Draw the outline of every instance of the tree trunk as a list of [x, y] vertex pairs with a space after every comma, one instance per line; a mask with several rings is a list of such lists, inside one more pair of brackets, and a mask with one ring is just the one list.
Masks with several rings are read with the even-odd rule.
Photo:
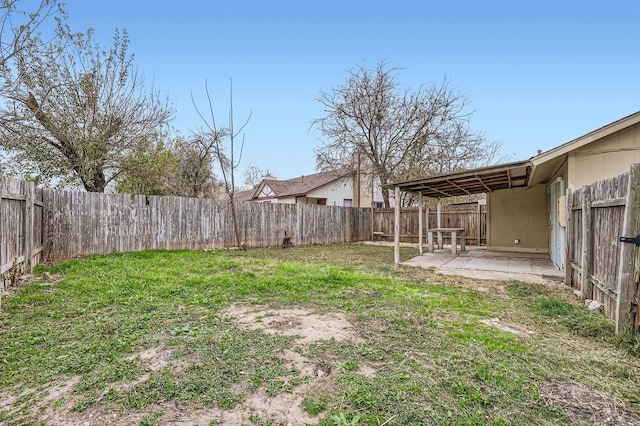
[[107, 184], [103, 170], [95, 171], [91, 179], [84, 176], [80, 176], [82, 182], [84, 187], [87, 192], [95, 192], [104, 193]]
[[237, 245], [238, 249], [242, 247], [242, 243], [240, 239], [240, 235], [235, 204], [234, 194], [231, 190], [229, 193], [230, 201], [231, 205], [232, 219]]
[[32, 112], [38, 121], [55, 139], [57, 143], [50, 142], [68, 161], [74, 171], [83, 184], [86, 191], [91, 192], [104, 192], [107, 183], [102, 165], [92, 170], [86, 170], [86, 160], [78, 154], [72, 143], [64, 132], [59, 129], [45, 112], [41, 109], [39, 104], [33, 94], [29, 93], [28, 97], [22, 101]]
[[[382, 193], [384, 205], [385, 208], [389, 208], [391, 207], [390, 202], [390, 189], [386, 188], [382, 188]], [[379, 178], [381, 186], [382, 187], [387, 184], [389, 180], [385, 172], [380, 173], [379, 171]]]
[[390, 208], [390, 202], [389, 189], [384, 189], [383, 187], [382, 191], [383, 199], [385, 208]]

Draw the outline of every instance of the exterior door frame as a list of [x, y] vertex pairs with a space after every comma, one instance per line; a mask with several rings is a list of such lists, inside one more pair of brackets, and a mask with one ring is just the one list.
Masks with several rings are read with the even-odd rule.
[[564, 207], [558, 205], [558, 201], [564, 193], [564, 181], [562, 177], [559, 177], [549, 185], [548, 197], [549, 223], [550, 236], [549, 243], [550, 244], [549, 251], [551, 259], [554, 264], [558, 269], [563, 270], [565, 266], [565, 236], [564, 229], [559, 222], [558, 208]]

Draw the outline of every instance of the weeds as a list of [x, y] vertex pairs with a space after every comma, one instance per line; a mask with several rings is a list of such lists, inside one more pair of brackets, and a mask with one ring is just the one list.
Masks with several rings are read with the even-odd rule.
[[[629, 357], [622, 366], [618, 359], [639, 352], [638, 336], [614, 336], [612, 322], [572, 301], [571, 289], [523, 283], [482, 283], [483, 292], [472, 279], [439, 276], [430, 271], [394, 266], [392, 248], [352, 244], [230, 252], [155, 251], [90, 257], [38, 270], [65, 276], [53, 288], [34, 281], [6, 300], [0, 318], [0, 363], [0, 397], [22, 395], [0, 411], [0, 421], [10, 424], [32, 423], [47, 403], [61, 409], [71, 406], [78, 415], [93, 412], [140, 413], [139, 424], [163, 424], [162, 403], [179, 411], [200, 408], [236, 410], [261, 391], [271, 399], [294, 393], [313, 381], [282, 358], [286, 350], [331, 367], [330, 386], [317, 394], [303, 394], [295, 405], [321, 425], [516, 424], [573, 424], [572, 417], [542, 402], [537, 389], [550, 380], [572, 380], [586, 383], [598, 391], [613, 395], [633, 410], [640, 408], [640, 361]], [[324, 340], [301, 346], [296, 338], [243, 329], [222, 310], [234, 303], [272, 308], [294, 306], [325, 313], [342, 312], [349, 317], [359, 341]], [[48, 401], [45, 396], [52, 383], [65, 382], [78, 380], [64, 399]], [[527, 330], [532, 334], [516, 335], [481, 323], [485, 318], [495, 318]], [[253, 414], [252, 424], [272, 424], [261, 415]], [[410, 258], [416, 250], [402, 247], [401, 257]], [[366, 375], [365, 366], [376, 370], [374, 375]]]

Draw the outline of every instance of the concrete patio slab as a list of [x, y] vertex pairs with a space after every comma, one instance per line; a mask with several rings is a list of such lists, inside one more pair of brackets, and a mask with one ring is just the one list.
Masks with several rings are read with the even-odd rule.
[[551, 261], [548, 254], [534, 253], [502, 252], [488, 251], [484, 247], [468, 246], [466, 251], [454, 255], [445, 247], [432, 253], [426, 252], [401, 264], [406, 265], [427, 268], [434, 268], [437, 272], [448, 275], [456, 275], [479, 279], [514, 280], [529, 282], [542, 283], [551, 281], [560, 282], [564, 280], [564, 272], [556, 268]]

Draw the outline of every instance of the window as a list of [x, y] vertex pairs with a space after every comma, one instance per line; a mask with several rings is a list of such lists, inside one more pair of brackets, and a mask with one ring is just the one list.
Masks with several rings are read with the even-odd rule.
[[374, 208], [382, 208], [384, 207], [384, 203], [383, 202], [379, 202], [377, 201], [372, 204], [374, 204]]
[[343, 206], [346, 207], [353, 207], [353, 203], [352, 199], [344, 199], [343, 202]]

